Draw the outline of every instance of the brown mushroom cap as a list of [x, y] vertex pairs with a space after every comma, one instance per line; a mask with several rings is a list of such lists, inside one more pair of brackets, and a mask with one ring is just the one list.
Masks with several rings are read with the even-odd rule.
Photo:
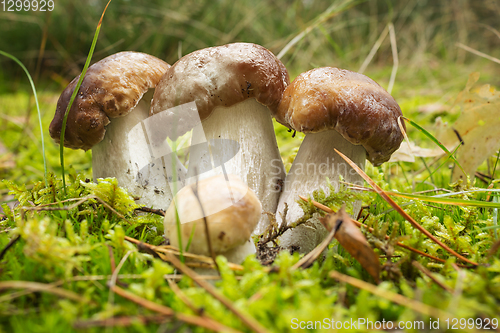
[[[239, 177], [229, 174], [227, 182], [224, 175], [218, 175], [202, 180], [197, 183], [182, 188], [176, 195], [165, 214], [165, 224], [166, 234], [173, 246], [179, 247], [177, 234], [176, 215], [177, 211], [181, 225], [181, 234], [184, 247], [190, 238], [194, 238], [188, 251], [197, 254], [210, 255], [206, 241], [205, 226], [203, 216], [206, 216], [212, 248], [216, 254], [223, 253], [248, 241], [261, 216], [261, 203], [252, 190], [247, 187]], [[197, 195], [192, 191], [197, 187]], [[203, 209], [199, 207], [201, 202]]]
[[[156, 88], [152, 104], [151, 113], [155, 114], [185, 103], [195, 102], [201, 120], [207, 119], [217, 105], [228, 107], [253, 97], [274, 112], [277, 108], [284, 90], [289, 83], [289, 76], [285, 67], [275, 55], [265, 48], [259, 45], [248, 43], [234, 43], [221, 46], [207, 48], [193, 52], [179, 59], [165, 74]], [[191, 129], [181, 125], [188, 122], [188, 120], [183, 120], [182, 115], [178, 122], [177, 133], [181, 135]]]
[[347, 140], [355, 145], [363, 145], [367, 153], [367, 159], [374, 165], [379, 165], [389, 160], [392, 153], [399, 148], [403, 136], [397, 122], [398, 117], [402, 116], [401, 109], [392, 96], [373, 80], [364, 75], [350, 71], [331, 67], [323, 67], [314, 69], [301, 74], [288, 86], [283, 95], [278, 111], [275, 115], [276, 120], [282, 124], [294, 130], [306, 133], [312, 133], [335, 129]]
[[[78, 93], [69, 112], [66, 126], [64, 147], [87, 150], [102, 140], [106, 131], [104, 127], [110, 123], [109, 119], [126, 115], [134, 108], [149, 88], [154, 88], [162, 76], [170, 66], [165, 62], [153, 56], [147, 54], [135, 52], [121, 52], [105, 58], [89, 67], [83, 80]], [[50, 125], [49, 130], [52, 138], [59, 144], [64, 115], [72, 94], [80, 76], [78, 76], [65, 88], [58, 101], [55, 115]]]

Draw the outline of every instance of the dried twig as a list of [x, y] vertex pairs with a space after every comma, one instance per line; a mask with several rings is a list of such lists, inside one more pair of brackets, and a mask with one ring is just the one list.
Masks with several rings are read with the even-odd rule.
[[463, 49], [476, 55], [487, 59], [496, 63], [500, 64], [500, 59], [496, 58], [484, 53], [474, 49], [461, 43], [456, 43], [456, 47], [457, 46]]
[[[162, 260], [169, 261], [165, 254], [171, 254], [177, 256], [181, 255], [180, 254], [178, 249], [170, 245], [166, 246], [156, 246], [146, 243], [140, 241], [131, 237], [125, 236], [125, 240], [137, 245], [140, 248], [149, 250], [147, 252], [151, 254], [154, 253]], [[189, 262], [185, 265], [196, 267], [203, 265], [207, 268], [214, 268], [213, 263], [213, 259], [210, 257], [183, 252], [183, 257], [198, 261], [196, 262]], [[243, 266], [232, 263], [228, 263], [228, 267], [232, 270], [239, 271], [243, 271]]]
[[138, 207], [140, 208], [136, 208], [135, 210], [151, 213], [165, 217], [165, 211], [161, 209], [155, 209], [147, 207]]
[[275, 215], [271, 213], [267, 213], [269, 217], [270, 223], [265, 232], [261, 236], [260, 240], [258, 242], [257, 246], [262, 247], [266, 244], [272, 241], [275, 246], [278, 246], [276, 240], [288, 230], [296, 227], [306, 222], [308, 220], [303, 217], [294, 223], [289, 224], [286, 217], [288, 210], [288, 206], [286, 202], [284, 208], [283, 213], [280, 213], [282, 220], [280, 224], [278, 225], [275, 218]]
[[[96, 195], [90, 195], [83, 198], [78, 198], [68, 199], [63, 201], [46, 204], [32, 207], [24, 206], [18, 208], [21, 210], [21, 219], [24, 219], [24, 214], [25, 216], [26, 211], [58, 211], [63, 210], [68, 211], [73, 209], [88, 200], [95, 199], [99, 201], [103, 205], [110, 210], [120, 218], [129, 224], [133, 224], [126, 219], [126, 218], [107, 203]], [[59, 207], [47, 207], [50, 206], [71, 201], [75, 201], [78, 200], [77, 202], [69, 206]]]
[[466, 262], [474, 266], [478, 266], [478, 264], [463, 256], [452, 249], [438, 239], [429, 232], [418, 223], [407, 213], [381, 188], [362, 170], [354, 163], [347, 157], [336, 149], [335, 150], [353, 169], [357, 171], [360, 176], [368, 182], [383, 199], [387, 202], [404, 218], [425, 235], [432, 241], [440, 246], [449, 253]]
[[286, 221], [286, 215], [288, 208], [287, 203], [285, 203], [284, 213], [282, 213], [282, 221], [280, 225], [276, 222], [276, 217], [274, 213], [266, 212], [264, 213], [268, 215], [269, 225], [264, 232], [260, 237], [257, 246], [261, 247], [268, 243], [272, 241], [275, 246], [277, 246], [276, 240], [280, 235], [284, 233], [287, 224]]

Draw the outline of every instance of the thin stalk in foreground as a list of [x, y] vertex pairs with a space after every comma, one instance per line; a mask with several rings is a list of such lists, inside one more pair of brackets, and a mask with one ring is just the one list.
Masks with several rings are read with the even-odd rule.
[[27, 76], [31, 86], [35, 100], [38, 116], [39, 124], [41, 135], [42, 152], [44, 165], [44, 178], [45, 186], [48, 187], [47, 180], [47, 167], [45, 151], [44, 138], [43, 129], [40, 110], [37, 95], [35, 86], [33, 81], [30, 75], [28, 70], [26, 68], [17, 58], [10, 54], [0, 50], [0, 54], [1, 54], [13, 60], [23, 69]]
[[72, 105], [81, 85], [86, 72], [90, 64], [95, 47], [99, 34], [103, 18], [107, 8], [112, 0], [109, 0], [102, 14], [99, 22], [97, 26], [88, 56], [85, 64], [76, 86], [71, 97], [68, 105], [65, 112], [63, 120], [60, 138], [60, 161], [62, 169], [63, 190], [65, 195], [67, 194], [66, 187], [65, 177], [64, 156], [64, 141], [67, 118]]

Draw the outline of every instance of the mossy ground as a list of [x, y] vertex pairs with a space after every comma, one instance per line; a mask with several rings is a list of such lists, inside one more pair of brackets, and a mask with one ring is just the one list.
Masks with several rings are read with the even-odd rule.
[[[58, 29], [51, 33], [51, 41], [65, 40], [68, 52], [58, 48], [47, 56], [47, 62], [58, 60], [53, 67], [46, 65], [37, 84], [43, 125], [49, 177], [45, 186], [40, 134], [33, 100], [24, 79], [14, 67], [0, 73], [0, 179], [0, 200], [3, 210], [0, 220], [0, 250], [19, 234], [20, 239], [6, 251], [0, 263], [0, 332], [64, 332], [81, 331], [80, 325], [95, 323], [97, 327], [82, 329], [91, 332], [200, 332], [205, 330], [176, 320], [144, 323], [154, 312], [111, 292], [108, 285], [114, 268], [119, 267], [119, 285], [142, 298], [167, 306], [179, 313], [195, 314], [163, 277], [178, 273], [173, 267], [125, 240], [127, 236], [155, 245], [163, 243], [161, 218], [152, 214], [137, 216], [130, 198], [111, 181], [96, 188], [86, 182], [91, 176], [91, 152], [65, 150], [68, 180], [68, 195], [62, 189], [59, 147], [49, 138], [48, 129], [59, 93], [80, 68], [63, 64], [82, 63], [100, 14], [96, 7], [77, 3], [69, 5], [60, 3], [51, 24]], [[283, 58], [292, 76], [313, 67], [330, 65], [357, 70], [387, 23], [395, 22], [400, 62], [393, 92], [405, 115], [431, 132], [437, 116], [451, 123], [459, 116], [459, 110], [452, 107], [456, 96], [464, 88], [470, 72], [481, 71], [480, 82], [499, 86], [496, 64], [459, 51], [454, 43], [470, 41], [470, 45], [485, 48], [499, 42], [476, 25], [464, 32], [466, 22], [495, 25], [488, 12], [497, 10], [494, 4], [463, 1], [440, 6], [415, 0], [406, 2], [373, 2], [351, 7], [315, 29]], [[379, 256], [382, 269], [380, 290], [397, 293], [407, 298], [443, 311], [452, 317], [466, 320], [457, 322], [460, 330], [478, 328], [488, 320], [500, 319], [500, 275], [498, 209], [430, 203], [394, 197], [395, 201], [436, 237], [454, 250], [479, 264], [478, 268], [463, 267], [462, 263], [417, 231], [374, 192], [366, 192], [364, 222], [376, 230], [373, 234], [363, 232]], [[245, 262], [243, 271], [231, 271], [223, 258], [218, 259], [222, 279], [214, 284], [236, 307], [272, 332], [293, 331], [297, 324], [311, 331], [328, 330], [327, 322], [366, 319], [372, 321], [429, 323], [430, 318], [406, 304], [399, 304], [331, 277], [332, 270], [374, 284], [373, 278], [334, 240], [326, 255], [309, 268], [301, 270], [290, 269], [300, 256], [281, 252], [270, 270], [251, 256]], [[328, 9], [328, 4], [314, 1], [295, 1], [292, 6], [274, 2], [270, 5], [265, 1], [236, 6], [234, 1], [206, 1], [201, 4], [169, 2], [168, 6], [183, 8], [173, 12], [157, 2], [130, 4], [117, 1], [116, 8], [103, 23], [102, 44], [97, 49], [113, 53], [120, 44], [154, 54], [162, 53], [172, 63], [177, 57], [177, 44], [183, 52], [236, 40], [256, 42], [278, 52], [289, 40]], [[432, 190], [431, 195], [460, 190], [450, 184], [452, 162], [427, 158], [414, 162], [389, 163], [377, 168], [367, 165], [367, 174], [384, 189], [406, 193]], [[218, 322], [242, 331], [250, 331], [235, 315], [186, 276], [176, 282], [185, 296], [198, 308]], [[10, 16], [11, 27], [2, 20], [2, 30], [10, 33], [0, 47], [32, 61], [32, 72], [36, 72], [36, 62], [21, 52], [27, 49], [20, 41], [31, 39], [31, 46], [40, 44], [27, 29], [21, 29], [27, 17]], [[493, 179], [475, 180], [470, 193], [461, 193], [455, 197], [465, 200], [495, 201], [498, 193], [479, 191], [486, 188], [498, 189], [496, 155], [492, 157], [479, 168], [485, 175], [494, 175]], [[392, 69], [390, 45], [387, 39], [365, 73], [387, 88]], [[299, 132], [294, 139], [284, 126], [276, 124], [275, 130], [285, 165], [290, 165], [303, 137]], [[22, 212], [21, 206], [37, 206], [81, 197], [90, 197], [72, 209]], [[408, 136], [418, 145], [432, 149], [436, 146], [422, 133], [408, 124]], [[103, 320], [114, 317], [132, 319], [128, 326], [105, 328]], [[439, 262], [397, 246], [397, 241], [444, 260]], [[160, 18], [171, 35], [152, 32], [152, 25]], [[107, 207], [91, 196], [97, 193], [114, 198]], [[317, 196], [318, 201], [334, 205], [336, 199]], [[440, 317], [440, 331], [452, 328]], [[429, 270], [437, 283], [424, 273], [419, 264]], [[271, 14], [287, 7], [282, 18]], [[27, 282], [39, 282], [44, 290], [37, 289]], [[22, 203], [15, 209], [8, 208], [18, 201]], [[74, 202], [56, 203], [61, 208]], [[367, 331], [366, 326], [358, 326], [356, 331]], [[245, 17], [249, 13], [257, 18], [253, 21]], [[437, 106], [436, 111], [429, 112], [429, 105]], [[117, 215], [113, 210], [119, 211], [127, 221]], [[420, 331], [414, 326], [406, 331]]]

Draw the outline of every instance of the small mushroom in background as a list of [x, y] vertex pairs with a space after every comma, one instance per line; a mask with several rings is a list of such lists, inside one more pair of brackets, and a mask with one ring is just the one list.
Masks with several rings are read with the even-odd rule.
[[224, 175], [217, 175], [183, 187], [175, 196], [165, 214], [164, 224], [165, 228], [165, 236], [170, 240], [170, 244], [179, 248], [179, 242], [176, 213], [179, 219], [182, 245], [185, 248], [191, 238], [190, 247], [186, 250], [191, 253], [210, 256], [211, 254], [208, 247], [205, 224], [206, 219], [212, 249], [216, 255], [223, 255], [231, 262], [239, 264], [249, 255], [257, 252], [251, 239], [251, 235], [261, 216], [261, 203], [251, 189], [235, 175], [228, 175], [228, 181]]
[[[402, 111], [392, 96], [373, 80], [361, 74], [336, 68], [325, 67], [311, 70], [299, 75], [286, 89], [275, 117], [277, 121], [291, 129], [306, 133], [295, 159], [285, 181], [284, 189], [279, 201], [276, 217], [279, 224], [286, 202], [288, 206], [287, 221], [291, 224], [303, 216], [303, 211], [297, 203], [298, 195], [309, 195], [315, 190], [322, 188], [328, 193], [326, 177], [335, 188], [339, 188], [339, 175], [345, 182], [363, 185], [363, 180], [333, 149], [338, 149], [364, 170], [365, 156], [373, 165], [377, 166], [389, 160], [392, 153], [397, 150], [404, 137], [398, 125], [398, 117], [402, 116]], [[288, 231], [282, 236], [280, 246], [304, 253], [309, 252], [321, 242], [328, 233], [318, 219], [312, 218], [302, 225]], [[357, 216], [361, 203], [355, 203], [353, 217]]]
[[[276, 112], [279, 102], [286, 87], [289, 83], [288, 73], [284, 65], [267, 49], [259, 45], [248, 43], [235, 43], [222, 46], [208, 48], [196, 51], [181, 58], [167, 71], [157, 86], [152, 103], [151, 114], [166, 113], [165, 121], [174, 125], [179, 136], [193, 129], [188, 169], [188, 183], [222, 173], [238, 175], [255, 193], [261, 202], [264, 211], [275, 213], [281, 189], [281, 185], [285, 177], [285, 170], [278, 148], [272, 121], [272, 113]], [[177, 114], [170, 112], [171, 108], [195, 101], [197, 110], [196, 119], [190, 114]], [[263, 215], [255, 231], [256, 234], [262, 233], [269, 223], [267, 215]], [[210, 148], [196, 149], [202, 146], [202, 142], [210, 142]], [[216, 146], [217, 141], [222, 143]]]
[[[158, 163], [151, 163], [147, 175], [142, 175], [141, 166], [148, 165], [151, 158], [143, 131], [133, 131], [135, 126], [148, 117], [152, 95], [151, 89], [155, 87], [170, 65], [154, 56], [136, 52], [121, 52], [105, 58], [89, 67], [83, 80], [77, 95], [68, 114], [64, 142], [64, 147], [87, 150], [92, 148], [92, 161], [94, 182], [97, 178], [116, 177], [120, 185], [141, 198], [139, 203], [160, 208], [167, 208], [172, 196], [165, 179], [163, 167]], [[58, 100], [56, 112], [49, 129], [51, 137], [59, 144], [64, 115], [79, 78], [78, 75], [65, 89]], [[176, 166], [179, 174], [187, 172], [180, 162]], [[142, 177], [142, 184], [137, 181]]]

